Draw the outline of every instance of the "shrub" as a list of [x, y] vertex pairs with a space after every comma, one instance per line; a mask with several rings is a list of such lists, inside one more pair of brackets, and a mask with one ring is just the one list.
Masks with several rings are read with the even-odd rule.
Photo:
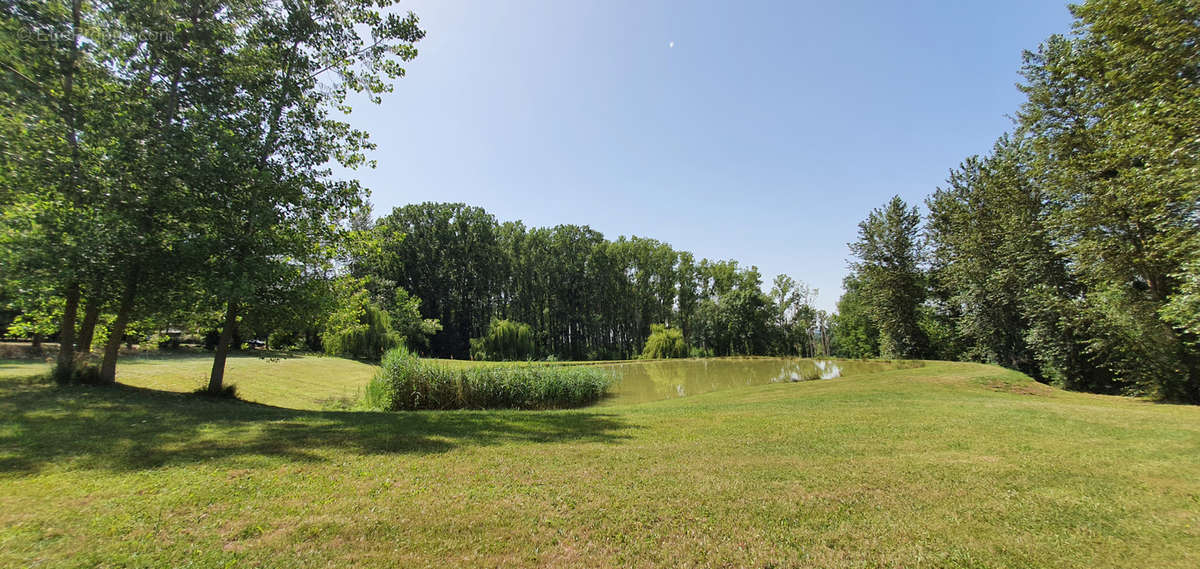
[[646, 341], [641, 357], [645, 359], [678, 358], [688, 357], [689, 351], [681, 330], [674, 328], [668, 328], [660, 324], [651, 324], [651, 334]]
[[169, 351], [178, 350], [180, 347], [180, 342], [178, 337], [173, 337], [165, 334], [163, 335], [155, 335], [150, 338], [156, 345], [158, 350]]
[[75, 365], [64, 367], [65, 366], [56, 365], [51, 369], [50, 376], [56, 383], [63, 385], [73, 383], [93, 385], [104, 385], [108, 383], [101, 380], [99, 366], [91, 365], [83, 361], [77, 361]]
[[299, 333], [293, 330], [277, 330], [268, 334], [267, 345], [268, 348], [274, 350], [290, 350], [302, 348], [304, 342]]
[[532, 358], [534, 351], [534, 343], [532, 330], [529, 325], [514, 321], [497, 319], [493, 318], [490, 323], [487, 334], [479, 338], [471, 338], [470, 343], [470, 354], [472, 359], [479, 360], [508, 361], [524, 361]]
[[364, 391], [364, 403], [366, 407], [383, 410], [450, 409], [545, 409], [577, 407], [597, 402], [613, 381], [610, 375], [599, 369], [588, 366], [511, 365], [470, 367], [454, 369], [422, 360], [401, 346], [384, 355], [381, 367]]
[[207, 387], [201, 387], [191, 392], [195, 395], [203, 397], [218, 399], [238, 399], [236, 385], [232, 384], [226, 384], [217, 392], [212, 392], [207, 389]]
[[101, 376], [99, 366], [84, 364], [78, 367], [74, 370], [73, 377], [74, 381], [81, 384], [102, 385], [106, 383]]
[[692, 346], [688, 348], [688, 357], [693, 358], [709, 358], [714, 357], [713, 349], [709, 348], [704, 348]]

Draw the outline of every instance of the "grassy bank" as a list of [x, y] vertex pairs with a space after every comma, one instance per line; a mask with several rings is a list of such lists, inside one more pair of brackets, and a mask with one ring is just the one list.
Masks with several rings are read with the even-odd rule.
[[[830, 380], [762, 386], [645, 404], [564, 411], [360, 413], [303, 410], [195, 398], [147, 388], [61, 388], [19, 380], [32, 366], [1, 364], [0, 383], [0, 566], [83, 567], [365, 566], [648, 567], [1195, 567], [1200, 557], [1200, 409], [1057, 391], [995, 367], [931, 362], [927, 367]], [[324, 381], [347, 384], [356, 372], [354, 362], [322, 358]], [[315, 405], [307, 397], [262, 392], [261, 403]], [[282, 365], [246, 359], [246, 366]], [[239, 377], [239, 394], [251, 388]]]

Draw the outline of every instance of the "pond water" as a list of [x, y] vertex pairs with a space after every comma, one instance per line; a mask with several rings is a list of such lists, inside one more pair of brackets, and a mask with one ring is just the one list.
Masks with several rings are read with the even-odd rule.
[[924, 363], [916, 361], [874, 361], [823, 359], [771, 358], [721, 358], [713, 359], [659, 360], [606, 365], [619, 376], [602, 405], [637, 403], [681, 397], [716, 391], [785, 382], [814, 380], [859, 375], [895, 369], [919, 367]]

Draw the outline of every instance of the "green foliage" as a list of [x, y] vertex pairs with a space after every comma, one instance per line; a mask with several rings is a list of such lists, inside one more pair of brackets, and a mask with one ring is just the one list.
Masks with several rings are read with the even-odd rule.
[[402, 344], [404, 339], [392, 329], [389, 315], [373, 303], [365, 302], [347, 312], [340, 312], [331, 317], [329, 326], [321, 339], [327, 354], [339, 356], [347, 356], [360, 359], [379, 360], [385, 352]]
[[683, 358], [689, 356], [689, 348], [681, 330], [674, 328], [668, 328], [662, 324], [651, 324], [651, 335], [647, 338], [645, 346], [641, 354], [641, 358], [648, 359]]
[[[1126, 392], [1156, 395], [1161, 398], [1200, 401], [1200, 353], [1188, 328], [1187, 266], [1196, 259], [1200, 234], [1200, 144], [1192, 134], [1200, 127], [1200, 85], [1179, 79], [1193, 73], [1200, 56], [1190, 46], [1200, 38], [1194, 12], [1183, 3], [1156, 2], [1134, 5], [1106, 0], [1096, 0], [1074, 7], [1078, 34], [1071, 37], [1054, 36], [1025, 58], [1022, 89], [1027, 97], [1018, 118], [1032, 150], [1031, 168], [1046, 190], [1045, 227], [1057, 251], [1065, 257], [1075, 284], [1065, 302], [1040, 301], [1040, 307], [1061, 307], [1062, 314], [1039, 314], [1043, 321], [1059, 321], [1063, 328], [1056, 334], [1074, 345], [1056, 347], [1057, 354], [1081, 353], [1067, 369], [1057, 365], [1052, 371], [1065, 384], [1108, 390], [1114, 383]], [[1056, 332], [1043, 326], [1038, 333]]]
[[823, 340], [824, 336], [820, 327], [821, 317], [818, 310], [813, 306], [817, 291], [785, 274], [776, 275], [770, 294], [774, 310], [772, 329], [774, 333], [772, 352], [776, 355], [798, 355], [804, 357], [810, 357], [824, 352]]
[[199, 388], [192, 392], [193, 395], [208, 398], [238, 400], [236, 385], [232, 384], [222, 385], [221, 389], [215, 391], [207, 388]]
[[420, 311], [421, 299], [411, 295], [405, 289], [397, 287], [393, 293], [393, 300], [387, 310], [391, 318], [391, 326], [404, 340], [406, 345], [414, 349], [427, 348], [430, 343], [430, 338], [442, 331], [443, 327], [437, 319], [423, 318]]
[[490, 317], [491, 300], [504, 267], [500, 257], [495, 219], [482, 209], [461, 204], [423, 203], [397, 208], [389, 215], [378, 220], [371, 231], [377, 247], [356, 256], [352, 271], [356, 276], [369, 277], [376, 283], [399, 286], [421, 300], [420, 310], [423, 318], [437, 319], [445, 329], [431, 339], [430, 346], [435, 354], [463, 357], [468, 355], [469, 338], [483, 336]]
[[432, 339], [428, 352], [445, 357], [492, 357], [481, 341], [493, 319], [506, 319], [529, 324], [538, 355], [564, 359], [623, 359], [639, 355], [654, 323], [669, 323], [699, 348], [720, 354], [757, 354], [809, 352], [818, 337], [808, 287], [793, 280], [779, 298], [763, 295], [761, 276], [755, 268], [741, 268], [736, 261], [695, 260], [692, 255], [653, 239], [623, 236], [611, 241], [587, 226], [561, 225], [549, 228], [528, 228], [520, 222], [499, 223], [487, 211], [462, 204], [423, 203], [397, 208], [369, 228], [372, 238], [352, 256], [351, 273], [369, 279], [369, 287], [402, 287], [421, 300], [421, 316], [438, 319], [446, 330]]
[[886, 357], [928, 355], [997, 363], [1068, 388], [1145, 395], [1166, 399], [1200, 401], [1200, 305], [1196, 275], [1200, 262], [1200, 144], [1200, 85], [1194, 78], [1200, 59], [1200, 28], [1194, 7], [1185, 2], [1131, 2], [1092, 0], [1070, 8], [1076, 18], [1075, 35], [1052, 37], [1024, 57], [1022, 91], [1026, 96], [1015, 135], [1002, 137], [988, 155], [968, 157], [927, 201], [930, 213], [925, 232], [930, 246], [928, 274], [921, 274], [922, 246], [915, 234], [920, 218], [897, 198], [860, 225], [860, 239], [851, 246], [858, 258], [834, 322], [834, 344], [839, 355], [871, 354], [871, 331], [862, 314], [879, 328], [879, 352]]
[[268, 348], [272, 350], [291, 350], [301, 347], [303, 338], [299, 334], [294, 331], [288, 330], [278, 330], [270, 333], [268, 337], [267, 344]]
[[870, 317], [868, 300], [863, 293], [861, 279], [852, 274], [843, 279], [844, 292], [837, 304], [837, 312], [832, 319], [831, 329], [832, 341], [832, 354], [839, 357], [859, 359], [879, 357], [879, 329]]
[[692, 358], [710, 358], [715, 356], [715, 355], [711, 348], [703, 348], [695, 346], [689, 346], [687, 357]]
[[[1024, 331], [1030, 326], [1030, 288], [1042, 284], [1057, 287], [1071, 286], [1064, 259], [1053, 251], [1044, 229], [1045, 213], [1043, 193], [1030, 175], [1031, 156], [1028, 145], [1006, 136], [998, 140], [990, 156], [968, 158], [958, 169], [952, 170], [946, 188], [939, 188], [927, 201], [930, 213], [926, 232], [932, 246], [932, 297], [951, 328], [951, 335], [938, 341], [960, 345], [966, 359], [1003, 365], [1037, 376], [1036, 353], [1041, 345], [1029, 342]], [[934, 341], [935, 349], [948, 350]]]
[[427, 336], [437, 333], [440, 327], [436, 320], [421, 319], [419, 313], [419, 299], [410, 297], [403, 289], [392, 290], [391, 310], [387, 310], [372, 296], [363, 280], [350, 277], [336, 279], [333, 286], [333, 295], [337, 299], [335, 307], [325, 320], [325, 327], [321, 337], [324, 350], [329, 354], [378, 361], [387, 350], [402, 345], [417, 348], [428, 344]]
[[0, 164], [0, 245], [3, 281], [18, 280], [16, 291], [36, 282], [44, 298], [63, 301], [55, 331], [63, 339], [60, 359], [69, 366], [81, 306], [102, 306], [111, 316], [101, 371], [106, 382], [114, 379], [117, 353], [128, 323], [147, 318], [224, 314], [211, 379], [218, 391], [226, 352], [240, 323], [263, 335], [276, 329], [265, 321], [312, 314], [297, 300], [317, 275], [326, 274], [345, 233], [344, 219], [366, 194], [357, 182], [332, 177], [331, 163], [352, 169], [364, 163], [370, 139], [341, 119], [354, 92], [376, 104], [405, 70], [400, 65], [416, 56], [414, 44], [424, 36], [414, 14], [388, 11], [389, 0], [301, 3], [216, 1], [205, 3], [164, 2], [147, 9], [119, 3], [73, 2], [19, 2], [0, 12], [0, 40], [5, 62], [0, 97], [6, 111], [0, 122], [6, 157]]
[[545, 409], [579, 407], [599, 400], [613, 380], [608, 373], [592, 366], [502, 365], [451, 368], [423, 360], [401, 346], [386, 353], [379, 371], [364, 391], [364, 403], [367, 407], [383, 410], [454, 409]]
[[770, 298], [760, 290], [761, 278], [756, 268], [743, 271], [736, 270], [736, 263], [719, 264], [712, 273], [713, 278], [701, 285], [703, 299], [697, 303], [696, 311], [691, 319], [692, 341], [719, 356], [734, 355], [766, 354], [771, 352], [773, 335], [772, 321], [777, 309]]
[[923, 248], [918, 232], [920, 217], [915, 207], [910, 209], [899, 196], [895, 196], [882, 208], [873, 210], [865, 221], [860, 223], [858, 240], [848, 245], [858, 260], [851, 265], [862, 282], [862, 293], [867, 300], [867, 311], [879, 331], [879, 348], [881, 356], [889, 359], [922, 357], [928, 352], [928, 339], [919, 325], [918, 308], [924, 300], [926, 292], [924, 278], [919, 265], [922, 260]]
[[[1174, 275], [1180, 282], [1179, 290], [1169, 300], [1162, 309], [1162, 317], [1188, 334], [1188, 341], [1195, 345], [1200, 337], [1200, 259], [1195, 259], [1190, 262], [1179, 272]], [[1200, 250], [1200, 241], [1195, 247]]]
[[504, 361], [524, 361], [533, 358], [535, 349], [532, 329], [527, 324], [494, 318], [491, 322], [486, 335], [479, 338], [471, 338], [470, 343], [471, 359], [477, 360]]

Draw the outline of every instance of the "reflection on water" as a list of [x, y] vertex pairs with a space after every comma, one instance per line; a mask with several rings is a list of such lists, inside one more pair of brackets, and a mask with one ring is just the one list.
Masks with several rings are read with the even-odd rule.
[[783, 382], [815, 380], [859, 375], [895, 369], [918, 367], [924, 363], [913, 361], [873, 361], [783, 358], [719, 358], [713, 359], [659, 360], [608, 365], [618, 376], [618, 381], [610, 390], [610, 396], [602, 404], [620, 404], [637, 403], [699, 394], [713, 391]]

